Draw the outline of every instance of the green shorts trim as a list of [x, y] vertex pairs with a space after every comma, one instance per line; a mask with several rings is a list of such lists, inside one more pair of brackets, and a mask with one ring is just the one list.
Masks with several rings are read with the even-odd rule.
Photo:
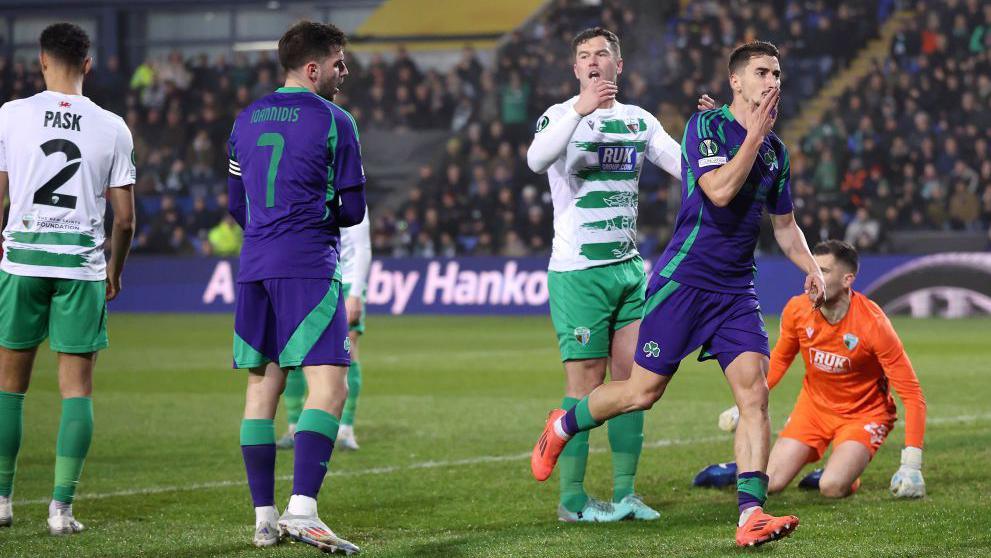
[[[365, 318], [366, 314], [365, 307], [365, 302], [367, 295], [367, 287], [361, 295], [362, 308], [358, 324], [353, 326], [349, 326], [349, 331], [353, 331], [360, 335], [365, 332]], [[346, 301], [349, 295], [351, 287], [351, 283], [343, 283], [343, 297]]]
[[93, 281], [13, 275], [0, 270], [0, 346], [10, 349], [25, 349], [37, 347], [47, 336], [52, 351], [75, 354], [94, 352], [109, 347], [107, 331], [106, 285], [105, 281]]
[[640, 319], [643, 312], [646, 283], [643, 261], [639, 256], [622, 262], [575, 271], [547, 273], [551, 315], [558, 340], [562, 361], [608, 357], [612, 333]]

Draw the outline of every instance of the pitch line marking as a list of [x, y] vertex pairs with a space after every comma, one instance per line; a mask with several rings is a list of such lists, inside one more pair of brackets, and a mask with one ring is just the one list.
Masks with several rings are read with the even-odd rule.
[[[327, 477], [345, 477], [389, 474], [404, 471], [466, 466], [489, 463], [497, 463], [529, 459], [531, 452], [497, 456], [483, 456], [453, 460], [434, 460], [419, 462], [401, 466], [376, 467], [349, 471], [328, 471]], [[246, 480], [227, 480], [179, 485], [152, 487], [79, 495], [74, 499], [86, 501], [103, 499], [222, 488], [247, 485]], [[643, 449], [653, 449], [665, 447], [708, 443], [733, 439], [731, 434], [681, 439], [664, 439], [644, 443]], [[991, 419], [991, 414], [972, 414], [947, 417], [935, 417], [927, 419], [927, 424], [933, 425]], [[14, 500], [14, 505], [26, 505], [49, 504], [50, 497], [24, 500]], [[589, 453], [603, 453], [607, 450], [602, 447], [592, 447]], [[292, 475], [276, 476], [277, 481], [292, 480]]]

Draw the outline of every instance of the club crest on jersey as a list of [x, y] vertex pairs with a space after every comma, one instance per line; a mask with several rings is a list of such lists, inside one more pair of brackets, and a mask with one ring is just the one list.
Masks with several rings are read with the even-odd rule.
[[636, 166], [636, 146], [612, 145], [598, 146], [598, 157], [601, 170], [607, 172], [629, 172], [635, 170]]
[[536, 128], [536, 132], [539, 132], [546, 128], [549, 123], [549, 118], [544, 114], [538, 121]]
[[585, 346], [590, 342], [590, 338], [591, 334], [590, 329], [586, 327], [576, 327], [574, 330], [574, 336], [580, 345]]
[[659, 345], [654, 341], [649, 341], [643, 345], [642, 351], [645, 353], [645, 357], [654, 358], [658, 358], [660, 351]]
[[822, 371], [829, 373], [844, 373], [850, 371], [850, 359], [847, 357], [824, 351], [814, 348], [810, 348], [810, 361], [813, 366]]
[[851, 333], [846, 333], [843, 337], [844, 344], [847, 348], [847, 349], [852, 351], [857, 345], [859, 342], [859, 338]]
[[22, 216], [21, 220], [24, 227], [28, 230], [33, 230], [35, 223], [35, 215], [30, 213]]
[[812, 337], [814, 333], [814, 328], [810, 327], [806, 327], [805, 330], [808, 338], [812, 338]]

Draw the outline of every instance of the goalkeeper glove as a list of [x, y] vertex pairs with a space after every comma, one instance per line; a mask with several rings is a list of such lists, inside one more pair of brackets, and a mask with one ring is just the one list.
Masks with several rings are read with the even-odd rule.
[[901, 451], [901, 465], [891, 479], [890, 490], [895, 497], [910, 498], [919, 498], [925, 496], [925, 483], [921, 472], [922, 460], [922, 449], [908, 446]]
[[721, 430], [729, 432], [735, 431], [739, 421], [739, 411], [738, 407], [734, 405], [734, 406], [720, 414], [718, 421], [718, 426]]

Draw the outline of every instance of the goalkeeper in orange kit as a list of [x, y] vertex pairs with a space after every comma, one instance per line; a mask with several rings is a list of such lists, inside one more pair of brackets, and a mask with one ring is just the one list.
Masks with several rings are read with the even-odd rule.
[[[771, 389], [780, 381], [797, 354], [801, 353], [807, 371], [795, 407], [771, 451], [768, 464], [769, 492], [777, 492], [788, 486], [805, 464], [820, 460], [830, 443], [834, 449], [823, 470], [817, 470], [802, 480], [801, 486], [817, 487], [822, 495], [836, 498], [848, 496], [858, 488], [860, 476], [892, 429], [897, 418], [891, 387], [899, 396], [905, 409], [905, 447], [902, 451], [900, 467], [891, 480], [890, 490], [896, 497], [921, 497], [925, 495], [925, 485], [921, 472], [926, 403], [916, 374], [900, 340], [884, 312], [873, 302], [851, 288], [859, 268], [857, 251], [845, 242], [830, 240], [817, 245], [812, 251], [825, 277], [826, 303], [816, 311], [806, 296], [796, 296], [789, 300], [782, 314], [780, 336], [771, 354], [768, 385]], [[720, 416], [720, 428], [734, 430], [737, 415], [732, 407]]]

